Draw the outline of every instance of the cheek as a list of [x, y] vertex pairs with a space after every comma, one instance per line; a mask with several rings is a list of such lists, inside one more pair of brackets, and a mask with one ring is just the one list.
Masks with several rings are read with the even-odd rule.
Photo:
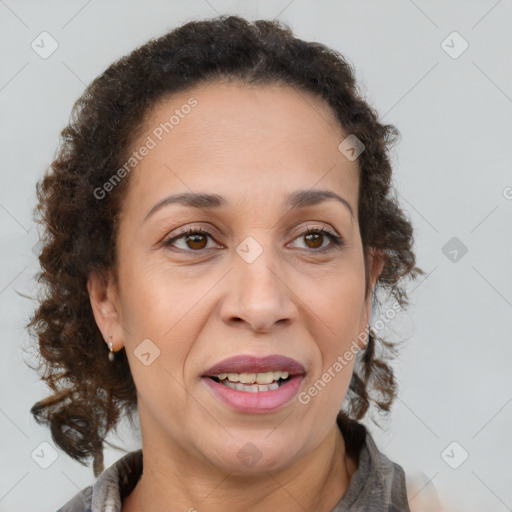
[[328, 340], [327, 345], [334, 348], [343, 346], [346, 338], [356, 333], [360, 321], [364, 299], [364, 269], [355, 267], [348, 268], [340, 266], [339, 272], [334, 272], [322, 279], [309, 282], [309, 287], [301, 290], [301, 297], [308, 297], [304, 302], [313, 313], [312, 318], [316, 320], [317, 327], [327, 335], [318, 338]]
[[152, 335], [161, 339], [179, 320], [187, 314], [205, 293], [204, 286], [193, 280], [184, 280], [180, 277], [180, 273], [161, 264], [149, 264], [145, 261], [131, 260], [120, 267], [120, 280], [124, 284], [121, 294], [122, 315], [125, 326], [138, 335], [147, 336]]
[[144, 339], [149, 339], [160, 349], [159, 362], [176, 375], [181, 375], [183, 371], [182, 367], [188, 354], [191, 350], [194, 342], [198, 337], [206, 319], [203, 309], [206, 303], [205, 297], [218, 281], [218, 277], [206, 275], [194, 278], [184, 278], [182, 273], [171, 270], [162, 265], [145, 265], [125, 264], [120, 279], [129, 284], [123, 287], [120, 298], [122, 326], [126, 337], [125, 342], [133, 353]]
[[316, 410], [338, 410], [344, 399], [351, 380], [356, 356], [359, 351], [358, 340], [364, 295], [364, 268], [356, 265], [349, 270], [340, 269], [339, 273], [333, 275], [314, 286], [310, 293], [308, 304], [311, 309], [309, 316], [313, 323], [309, 328], [316, 343], [317, 361], [303, 399], [311, 401]]

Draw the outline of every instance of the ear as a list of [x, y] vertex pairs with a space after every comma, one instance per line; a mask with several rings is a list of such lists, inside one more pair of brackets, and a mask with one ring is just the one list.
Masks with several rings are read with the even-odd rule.
[[111, 336], [114, 351], [119, 350], [124, 344], [124, 339], [119, 312], [117, 288], [112, 274], [98, 271], [94, 271], [90, 273], [87, 283], [87, 288], [94, 317], [97, 325], [108, 347], [109, 337]]
[[[372, 299], [376, 283], [384, 267], [384, 257], [381, 251], [379, 251], [373, 248], [369, 248], [369, 262], [368, 269], [369, 291], [368, 295], [363, 302], [359, 332], [363, 333], [367, 332], [372, 312]], [[359, 347], [363, 350], [366, 346], [367, 342], [367, 338], [360, 335], [357, 342]]]

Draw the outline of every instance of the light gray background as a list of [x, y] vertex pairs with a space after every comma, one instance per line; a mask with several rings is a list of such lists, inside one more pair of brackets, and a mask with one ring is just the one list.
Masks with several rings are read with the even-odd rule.
[[[0, 291], [2, 336], [0, 426], [0, 512], [35, 512], [55, 510], [77, 492], [94, 481], [92, 469], [82, 467], [58, 450], [58, 459], [44, 470], [30, 457], [43, 441], [53, 445], [49, 431], [37, 425], [28, 413], [31, 405], [47, 393], [34, 372], [23, 363], [21, 348], [29, 341], [24, 328], [34, 305], [16, 292], [33, 295], [38, 267], [32, 249], [38, 238], [31, 216], [36, 182], [53, 159], [61, 129], [65, 126], [72, 106], [85, 87], [111, 63], [143, 42], [187, 21], [229, 12], [253, 19], [277, 17], [290, 25], [300, 38], [320, 41], [342, 52], [355, 65], [361, 86], [384, 120], [398, 126], [403, 137], [393, 156], [396, 187], [414, 225], [418, 263], [429, 275], [410, 285], [412, 308], [391, 323], [385, 334], [409, 339], [396, 367], [402, 391], [384, 431], [368, 423], [380, 449], [401, 465], [419, 487], [415, 503], [434, 486], [448, 510], [500, 512], [512, 509], [511, 245], [512, 177], [511, 173], [512, 109], [512, 4], [511, 0], [449, 1], [406, 0], [381, 2], [357, 1], [152, 1], [26, 1], [0, 0], [1, 75], [0, 80], [1, 157], [0, 228], [1, 242]], [[42, 59], [30, 46], [41, 31], [48, 31], [60, 46], [48, 59]], [[440, 45], [455, 30], [470, 44], [468, 50], [454, 60]], [[441, 250], [455, 236], [469, 249], [454, 263]], [[139, 447], [137, 435], [122, 429], [121, 439], [109, 438], [129, 450]], [[455, 470], [440, 455], [453, 440], [459, 444], [447, 453], [452, 464], [458, 463], [465, 449], [470, 457]], [[107, 467], [124, 453], [107, 449]], [[461, 42], [447, 42], [457, 50]]]

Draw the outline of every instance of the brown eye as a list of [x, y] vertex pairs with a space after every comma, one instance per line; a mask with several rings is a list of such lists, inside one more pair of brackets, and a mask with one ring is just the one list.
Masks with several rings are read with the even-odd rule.
[[304, 234], [305, 241], [306, 240], [311, 244], [308, 244], [309, 247], [314, 249], [319, 248], [322, 246], [324, 236], [322, 233], [316, 232], [311, 232], [305, 235]]
[[[310, 249], [314, 252], [318, 252], [320, 253], [329, 251], [343, 245], [343, 238], [322, 228], [310, 228], [300, 235], [296, 240], [304, 240], [306, 249]], [[327, 238], [331, 243], [324, 246], [322, 245]]]
[[187, 236], [185, 240], [188, 245], [191, 249], [204, 249], [205, 247], [205, 242], [204, 244], [205, 240], [207, 245], [207, 240], [204, 234], [196, 233], [197, 234], [192, 234]]
[[208, 238], [212, 238], [209, 232], [199, 229], [189, 228], [186, 232], [166, 240], [163, 245], [167, 247], [174, 247], [176, 241], [182, 241], [182, 246], [176, 248], [191, 252], [200, 251], [206, 248], [208, 242]]

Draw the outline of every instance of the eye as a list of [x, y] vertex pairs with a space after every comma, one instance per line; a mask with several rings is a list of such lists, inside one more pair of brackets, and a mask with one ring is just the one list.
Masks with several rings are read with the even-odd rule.
[[166, 247], [176, 247], [175, 242], [180, 241], [185, 245], [177, 248], [187, 251], [187, 250], [192, 249], [193, 250], [188, 252], [198, 252], [207, 248], [208, 238], [213, 239], [210, 233], [200, 228], [189, 227], [185, 232], [172, 237], [165, 240], [162, 244]]
[[[323, 228], [309, 228], [299, 236], [296, 240], [303, 238], [306, 242], [306, 249], [312, 249], [316, 252], [327, 252], [343, 245], [343, 238]], [[331, 245], [324, 246], [322, 247], [324, 241], [326, 241], [326, 237], [331, 241]]]

